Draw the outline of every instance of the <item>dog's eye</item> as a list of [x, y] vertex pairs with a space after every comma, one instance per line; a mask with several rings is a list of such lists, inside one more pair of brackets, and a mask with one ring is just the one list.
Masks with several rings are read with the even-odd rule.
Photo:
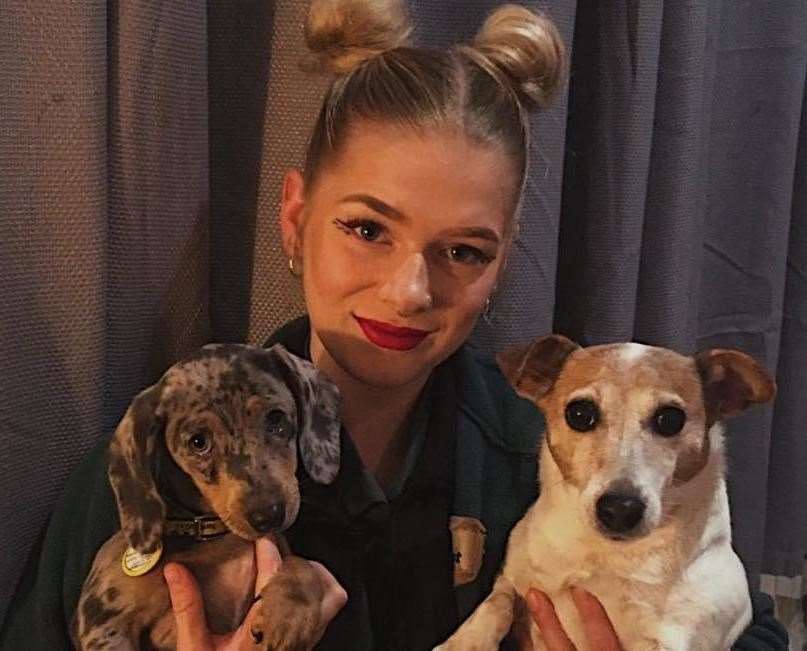
[[192, 452], [201, 455], [208, 453], [212, 447], [212, 439], [206, 434], [202, 432], [197, 432], [190, 437], [188, 444]]
[[276, 436], [289, 436], [291, 428], [287, 418], [283, 412], [279, 410], [272, 410], [267, 415], [265, 420], [267, 433]]
[[686, 420], [685, 412], [680, 408], [672, 406], [666, 406], [657, 410], [653, 418], [653, 425], [656, 432], [663, 436], [672, 436], [677, 434], [682, 430]]
[[264, 636], [262, 631], [253, 629], [250, 632], [254, 643], [259, 644], [263, 641]]
[[571, 428], [577, 431], [584, 432], [592, 430], [596, 426], [599, 419], [599, 411], [596, 405], [593, 401], [586, 399], [574, 400], [567, 404], [565, 412], [565, 417], [568, 424]]

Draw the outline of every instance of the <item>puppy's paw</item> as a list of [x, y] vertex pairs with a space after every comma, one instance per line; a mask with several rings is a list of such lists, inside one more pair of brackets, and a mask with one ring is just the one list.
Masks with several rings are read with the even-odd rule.
[[289, 557], [284, 560], [280, 570], [264, 587], [260, 595], [260, 609], [250, 625], [250, 638], [247, 648], [254, 650], [259, 649], [263, 651], [309, 651], [314, 648], [321, 635], [321, 608], [323, 592], [320, 580], [311, 567], [306, 561], [293, 557]]

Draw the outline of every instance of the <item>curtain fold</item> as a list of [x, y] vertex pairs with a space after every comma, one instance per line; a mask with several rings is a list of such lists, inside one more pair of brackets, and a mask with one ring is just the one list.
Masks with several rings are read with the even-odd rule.
[[0, 550], [0, 617], [4, 613], [25, 557], [39, 532], [70, 468], [89, 447], [91, 433], [99, 433], [102, 425], [106, 294], [104, 272], [106, 260], [107, 226], [106, 145], [108, 126], [106, 99], [107, 55], [106, 11], [102, 4], [84, 4], [69, 12], [51, 6], [10, 3], [0, 8], [0, 215], [0, 300], [0, 434], [3, 451], [0, 457]]
[[206, 17], [203, 7], [156, 3], [87, 1], [69, 5], [11, 2], [0, 6], [0, 214], [2, 229], [0, 240], [0, 435], [4, 451], [0, 459], [0, 547], [0, 616], [4, 614], [27, 556], [41, 531], [66, 476], [88, 449], [113, 429], [134, 394], [156, 378], [172, 360], [208, 339], [209, 284], [206, 41]]
[[[715, 77], [708, 142], [706, 222], [703, 234], [698, 316], [698, 346], [737, 347], [754, 356], [775, 373], [782, 356], [790, 353], [781, 347], [780, 338], [790, 230], [805, 218], [793, 211], [793, 191], [807, 61], [807, 5], [801, 2], [747, 3], [722, 2], [715, 47]], [[732, 422], [729, 429], [730, 495], [735, 521], [735, 542], [752, 575], [764, 570], [778, 572], [764, 552], [766, 533], [766, 507], [787, 500], [788, 490], [807, 497], [807, 476], [800, 472], [789, 476], [785, 493], [768, 493], [770, 477], [769, 454], [787, 441], [807, 451], [800, 428], [771, 428], [774, 413], [783, 416], [799, 407], [798, 400], [783, 401], [781, 395], [773, 408], [755, 409]], [[788, 572], [801, 573], [806, 540], [802, 539], [800, 546], [789, 553]], [[777, 376], [780, 389], [787, 397], [792, 378]], [[807, 499], [792, 517], [804, 521]], [[776, 538], [769, 538], [771, 549], [780, 545]]]
[[[329, 79], [300, 71], [305, 0], [178, 3], [84, 0], [70, 5], [12, 2], [0, 5], [0, 350], [0, 520], [15, 523], [0, 532], [0, 617], [67, 473], [91, 445], [110, 433], [131, 398], [181, 355], [208, 340], [261, 342], [275, 327], [304, 310], [298, 281], [287, 273], [276, 223], [283, 172], [303, 162], [305, 144]], [[581, 2], [574, 0], [528, 0], [525, 5], [544, 10], [556, 21], [570, 49], [570, 80], [549, 108], [531, 117], [530, 175], [520, 217], [520, 230], [490, 315], [478, 325], [473, 341], [490, 352], [553, 330], [588, 344], [632, 339], [689, 352], [706, 347], [737, 347], [755, 356], [778, 377], [777, 404], [749, 411], [729, 425], [730, 493], [736, 545], [754, 581], [790, 600], [796, 622], [807, 544], [807, 437], [802, 436], [807, 378], [807, 7], [803, 0], [752, 2], [694, 0]], [[417, 42], [440, 46], [471, 37], [498, 0], [409, 0]]]

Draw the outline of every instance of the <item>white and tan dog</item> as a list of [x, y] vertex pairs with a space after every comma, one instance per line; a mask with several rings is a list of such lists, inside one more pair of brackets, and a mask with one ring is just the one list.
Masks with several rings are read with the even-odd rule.
[[[771, 401], [776, 386], [763, 367], [739, 351], [714, 349], [689, 358], [668, 350], [636, 344], [619, 344], [581, 348], [563, 336], [551, 335], [500, 355], [499, 364], [518, 393], [536, 403], [545, 415], [548, 429], [540, 450], [541, 496], [511, 533], [505, 564], [491, 594], [439, 651], [495, 650], [524, 608], [515, 607], [531, 586], [547, 592], [570, 639], [580, 651], [589, 649], [569, 588], [576, 585], [592, 593], [603, 603], [624, 648], [630, 651], [661, 650], [727, 650], [751, 620], [751, 605], [744, 568], [731, 546], [731, 528], [724, 480], [723, 419], [743, 411], [749, 404]], [[536, 625], [529, 623], [534, 649], [545, 649]]]

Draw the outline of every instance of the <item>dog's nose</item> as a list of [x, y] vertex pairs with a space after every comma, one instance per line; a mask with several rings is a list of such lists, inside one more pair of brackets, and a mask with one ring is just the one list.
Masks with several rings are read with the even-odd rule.
[[283, 502], [276, 502], [268, 507], [254, 510], [249, 512], [248, 519], [252, 527], [258, 532], [263, 533], [278, 529], [283, 525], [285, 517], [285, 506]]
[[642, 519], [646, 506], [644, 501], [634, 495], [619, 493], [605, 493], [598, 500], [596, 506], [597, 517], [601, 524], [610, 532], [622, 534], [629, 532], [637, 526]]

